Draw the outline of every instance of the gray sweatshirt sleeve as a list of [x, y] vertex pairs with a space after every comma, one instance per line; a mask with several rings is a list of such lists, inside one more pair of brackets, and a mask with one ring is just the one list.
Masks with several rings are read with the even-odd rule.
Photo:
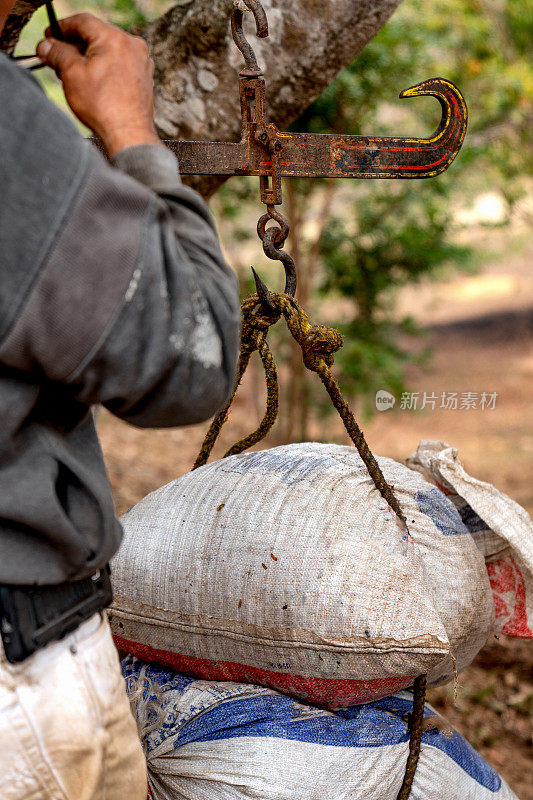
[[235, 277], [224, 261], [214, 223], [204, 202], [197, 193], [181, 184], [175, 156], [163, 146], [143, 145], [122, 150], [113, 159], [114, 166], [149, 188], [156, 196], [147, 211], [140, 256], [103, 342], [94, 348], [68, 377], [83, 398], [95, 397], [114, 413], [137, 425], [158, 427], [197, 422], [208, 418], [222, 406], [231, 392], [235, 378], [240, 318]]
[[[219, 409], [233, 389], [238, 351], [239, 315], [236, 279], [222, 257], [216, 229], [207, 207], [197, 193], [181, 184], [174, 155], [161, 145], [144, 145], [125, 149], [116, 155], [110, 166], [88, 142], [83, 142], [60, 112], [41, 108], [43, 102], [34, 96], [33, 128], [38, 118], [51, 129], [35, 131], [40, 147], [28, 148], [34, 163], [28, 166], [42, 181], [34, 191], [43, 191], [42, 205], [35, 210], [36, 225], [46, 218], [47, 231], [32, 233], [38, 242], [27, 259], [19, 275], [9, 307], [10, 324], [0, 341], [0, 362], [21, 371], [39, 372], [44, 379], [66, 384], [80, 401], [89, 404], [100, 402], [116, 414], [137, 425], [155, 427], [185, 424], [206, 419]], [[69, 159], [58, 160], [59, 154], [68, 152]]]

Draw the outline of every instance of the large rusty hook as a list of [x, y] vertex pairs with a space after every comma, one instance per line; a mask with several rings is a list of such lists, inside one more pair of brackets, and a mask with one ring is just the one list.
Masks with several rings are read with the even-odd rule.
[[[242, 9], [238, 0], [234, 0], [234, 4], [231, 19], [231, 27], [233, 39], [237, 47], [243, 55], [245, 62], [245, 68], [239, 73], [241, 77], [258, 77], [264, 74], [258, 65], [254, 50], [246, 38], [243, 31], [243, 18], [245, 13]], [[256, 22], [256, 33], [258, 38], [266, 38], [268, 35], [268, 22], [266, 14], [259, 0], [241, 0], [253, 14]]]

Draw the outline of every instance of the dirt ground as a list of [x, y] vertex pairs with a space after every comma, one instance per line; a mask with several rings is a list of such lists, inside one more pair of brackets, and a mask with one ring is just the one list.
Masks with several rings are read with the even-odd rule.
[[[502, 489], [533, 514], [533, 269], [533, 243], [508, 250], [475, 277], [456, 279], [448, 283], [410, 290], [401, 299], [404, 307], [415, 311], [420, 322], [431, 325], [430, 338], [435, 352], [429, 369], [412, 371], [409, 382], [421, 405], [426, 392], [426, 408], [418, 411], [402, 409], [399, 397], [394, 409], [377, 414], [365, 428], [369, 444], [376, 453], [402, 460], [415, 450], [420, 438], [440, 439], [456, 446], [468, 472]], [[429, 691], [432, 703], [456, 726], [509, 783], [521, 800], [533, 800], [533, 642], [492, 638], [473, 664], [460, 675], [456, 701], [452, 685]], [[98, 424], [118, 510], [122, 512], [149, 492], [190, 469], [207, 426], [159, 431], [134, 429], [103, 412]], [[247, 384], [237, 402], [217, 453], [251, 429], [255, 412], [254, 388]], [[344, 443], [346, 436], [333, 416], [313, 430], [313, 438]], [[447, 398], [454, 391], [458, 396], [458, 409], [439, 408], [443, 392]], [[496, 394], [494, 408], [480, 408], [482, 393]], [[475, 408], [459, 408], [465, 393], [474, 393]], [[278, 443], [274, 436], [267, 441], [266, 446]], [[436, 395], [435, 409], [427, 398]], [[501, 238], [495, 237], [495, 247], [501, 247]]]

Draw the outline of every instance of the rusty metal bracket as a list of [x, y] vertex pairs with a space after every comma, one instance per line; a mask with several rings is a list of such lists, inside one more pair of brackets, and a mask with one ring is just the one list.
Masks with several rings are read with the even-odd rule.
[[[270, 258], [282, 261], [286, 275], [286, 292], [294, 296], [296, 285], [296, 271], [293, 259], [281, 248], [289, 232], [287, 220], [273, 208], [282, 203], [282, 177], [385, 179], [415, 179], [435, 177], [448, 169], [461, 148], [466, 131], [468, 114], [465, 101], [457, 86], [442, 77], [431, 78], [400, 92], [400, 99], [425, 96], [435, 97], [441, 105], [441, 120], [433, 135], [427, 138], [295, 133], [281, 131], [265, 117], [265, 80], [253, 49], [243, 33], [244, 6], [253, 13], [258, 38], [268, 37], [268, 21], [260, 0], [235, 0], [231, 17], [231, 28], [234, 41], [246, 62], [239, 74], [239, 90], [242, 121], [240, 142], [226, 142], [165, 140], [164, 144], [177, 155], [182, 175], [255, 176], [260, 178], [261, 201], [267, 205], [267, 219], [276, 222], [280, 227], [266, 228], [266, 221], [258, 227], [265, 254]], [[264, 305], [268, 307], [266, 287], [260, 282], [258, 286]], [[97, 146], [103, 149], [101, 141], [93, 140]]]
[[[281, 248], [288, 234], [288, 222], [273, 208], [282, 203], [282, 177], [386, 179], [416, 179], [434, 177], [448, 168], [461, 148], [467, 125], [467, 108], [461, 92], [449, 81], [443, 78], [432, 78], [407, 89], [400, 93], [400, 99], [424, 96], [436, 97], [441, 107], [441, 120], [434, 134], [428, 138], [390, 137], [294, 133], [283, 132], [265, 118], [265, 80], [253, 49], [243, 33], [243, 5], [254, 14], [257, 37], [268, 37], [268, 20], [259, 0], [235, 0], [230, 22], [233, 38], [246, 63], [239, 74], [239, 90], [242, 121], [240, 142], [165, 141], [166, 145], [178, 156], [181, 174], [229, 176], [257, 176], [260, 180], [261, 201], [267, 205], [267, 213], [260, 222], [258, 230], [266, 256], [283, 262], [286, 276], [285, 292], [293, 296], [296, 288], [296, 271], [293, 259]], [[264, 306], [269, 309], [268, 291], [254, 271], [259, 295]], [[280, 227], [265, 228], [269, 220], [276, 222]]]
[[[399, 95], [401, 99], [424, 96], [436, 97], [441, 106], [441, 121], [434, 134], [427, 138], [291, 133], [283, 132], [265, 119], [265, 82], [253, 50], [242, 31], [243, 12], [236, 0], [232, 15], [232, 32], [235, 43], [245, 58], [245, 66], [238, 75], [242, 118], [241, 139], [239, 143], [168, 140], [164, 143], [178, 155], [182, 174], [231, 176], [248, 175], [261, 177], [263, 192], [268, 192], [267, 180], [272, 179], [272, 195], [263, 201], [277, 204], [281, 177], [383, 178], [425, 178], [437, 176], [448, 168], [461, 148], [467, 125], [467, 107], [461, 92], [449, 81], [443, 78], [432, 78], [402, 91]], [[259, 38], [268, 36], [268, 26], [265, 14], [258, 0], [242, 0], [254, 13]]]
[[[261, 200], [267, 207], [267, 221], [272, 220], [280, 226], [268, 228], [263, 223], [258, 229], [265, 253], [269, 258], [283, 261], [286, 275], [286, 292], [294, 296], [296, 285], [296, 272], [293, 260], [281, 247], [288, 235], [288, 222], [274, 207], [282, 203], [282, 177], [385, 179], [417, 179], [437, 176], [450, 166], [462, 146], [467, 126], [467, 107], [460, 90], [445, 78], [431, 78], [401, 92], [400, 99], [424, 96], [436, 97], [441, 107], [441, 120], [434, 134], [429, 138], [385, 137], [354, 135], [293, 133], [281, 131], [265, 117], [265, 82], [253, 48], [244, 35], [243, 26], [244, 7], [254, 15], [257, 37], [268, 37], [268, 21], [260, 0], [235, 0], [231, 17], [231, 28], [234, 41], [243, 56], [245, 63], [239, 74], [239, 90], [242, 120], [240, 142], [230, 142], [165, 140], [164, 144], [177, 155], [182, 175], [245, 176], [259, 176]], [[266, 297], [267, 288], [259, 283], [262, 298]], [[101, 141], [93, 140], [102, 150]]]
[[432, 78], [401, 92], [400, 99], [430, 95], [439, 101], [442, 111], [440, 124], [431, 138], [385, 137], [345, 135], [286, 133], [265, 119], [265, 82], [252, 47], [244, 35], [242, 1], [254, 15], [258, 38], [268, 37], [268, 21], [259, 0], [234, 0], [231, 22], [233, 38], [245, 61], [245, 67], [239, 72], [239, 88], [242, 118], [241, 139], [239, 143], [191, 141], [165, 141], [166, 145], [178, 155], [182, 174], [237, 175], [251, 175], [260, 177], [263, 203], [272, 204], [281, 203], [281, 177], [386, 178], [424, 178], [436, 176], [447, 169], [461, 148], [467, 126], [467, 108], [461, 92], [449, 81], [443, 78]]
[[[189, 141], [165, 141], [166, 145], [178, 155], [181, 174], [250, 175], [262, 178], [304, 177], [413, 179], [435, 177], [448, 168], [460, 150], [465, 135], [467, 123], [467, 108], [461, 92], [449, 81], [443, 78], [433, 78], [406, 89], [400, 95], [401, 99], [431, 95], [439, 100], [442, 111], [441, 121], [434, 134], [428, 138], [384, 137], [281, 132], [274, 124], [264, 122], [264, 80], [260, 78], [250, 80], [240, 78], [241, 104], [243, 108], [242, 137], [240, 143]], [[251, 106], [254, 111], [251, 119], [248, 115]]]
[[[245, 63], [239, 74], [239, 90], [242, 120], [240, 142], [230, 142], [165, 140], [164, 144], [176, 154], [182, 175], [245, 176], [259, 176], [261, 200], [267, 207], [266, 221], [271, 220], [280, 226], [267, 228], [264, 221], [258, 228], [265, 254], [270, 258], [282, 261], [286, 275], [286, 292], [293, 296], [296, 288], [296, 271], [293, 259], [281, 248], [289, 232], [287, 220], [273, 208], [282, 203], [282, 177], [385, 179], [417, 179], [437, 176], [448, 168], [461, 148], [467, 125], [467, 108], [461, 91], [445, 78], [431, 78], [401, 92], [400, 99], [424, 96], [436, 97], [441, 107], [441, 120], [434, 134], [429, 138], [385, 137], [353, 135], [291, 133], [281, 131], [265, 117], [265, 80], [253, 49], [243, 32], [243, 18], [246, 8], [253, 14], [258, 38], [268, 37], [268, 21], [260, 0], [235, 0], [231, 17], [231, 28], [234, 41], [243, 56]], [[257, 285], [264, 304], [268, 308], [266, 287], [261, 282]], [[94, 139], [96, 145], [102, 148], [102, 144]]]

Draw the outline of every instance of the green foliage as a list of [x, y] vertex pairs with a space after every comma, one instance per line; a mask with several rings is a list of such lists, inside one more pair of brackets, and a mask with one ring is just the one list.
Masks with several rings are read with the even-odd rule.
[[376, 318], [377, 313], [386, 310], [383, 296], [392, 287], [398, 288], [432, 272], [446, 262], [452, 261], [456, 264], [468, 262], [469, 249], [453, 243], [448, 237], [449, 223], [448, 202], [446, 194], [429, 186], [405, 182], [394, 190], [381, 183], [369, 191], [368, 196], [352, 203], [350, 218], [332, 218], [322, 240], [322, 254], [326, 268], [322, 292], [336, 291], [357, 303], [358, 315], [368, 321]]
[[[94, 6], [92, 11], [101, 17], [126, 30], [144, 25], [164, 13], [174, 4], [169, 0], [93, 0]], [[81, 0], [69, 0], [74, 4], [79, 4], [83, 10], [87, 10], [86, 4]]]
[[395, 320], [393, 310], [394, 291], [438, 271], [444, 264], [465, 265], [470, 263], [470, 249], [452, 242], [448, 234], [450, 225], [447, 193], [433, 189], [426, 183], [422, 185], [406, 182], [392, 186], [380, 184], [369, 189], [368, 196], [353, 203], [350, 216], [332, 218], [322, 238], [322, 255], [325, 271], [321, 292], [328, 295], [334, 293], [352, 302], [355, 314], [348, 323], [337, 323], [345, 338], [345, 345], [336, 358], [341, 367], [343, 389], [367, 398], [385, 386], [398, 395], [405, 390], [403, 378], [405, 368], [410, 362], [423, 363], [428, 357], [427, 351], [415, 352], [407, 345], [410, 338], [421, 333], [410, 318]]
[[144, 24], [149, 20], [143, 7], [134, 0], [113, 0], [110, 2], [107, 0], [98, 0], [97, 7], [100, 8], [110, 15], [114, 23], [126, 29], [138, 25]]
[[[460, 87], [469, 106], [469, 132], [462, 150], [448, 173], [427, 181], [354, 181], [348, 191], [352, 198], [337, 216], [332, 216], [322, 236], [321, 251], [324, 274], [320, 287], [322, 294], [351, 300], [353, 310], [350, 320], [336, 322], [345, 335], [345, 345], [336, 358], [341, 366], [343, 387], [364, 397], [385, 386], [398, 393], [404, 390], [403, 378], [406, 365], [422, 356], [413, 354], [407, 337], [416, 333], [408, 321], [394, 316], [394, 294], [400, 286], [439, 275], [445, 266], [465, 267], [473, 263], [473, 252], [455, 243], [451, 210], [483, 191], [498, 189], [512, 205], [525, 191], [524, 176], [532, 171], [533, 78], [533, 9], [521, 0], [498, 2], [491, 0], [437, 0], [429, 6], [421, 0], [405, 0], [390, 21], [291, 128], [301, 131], [388, 135], [429, 135], [436, 127], [440, 114], [439, 106], [427, 98], [400, 103], [394, 99], [400, 90], [437, 74], [449, 78]], [[312, 202], [308, 192], [320, 192], [319, 184], [305, 186], [306, 202]]]

